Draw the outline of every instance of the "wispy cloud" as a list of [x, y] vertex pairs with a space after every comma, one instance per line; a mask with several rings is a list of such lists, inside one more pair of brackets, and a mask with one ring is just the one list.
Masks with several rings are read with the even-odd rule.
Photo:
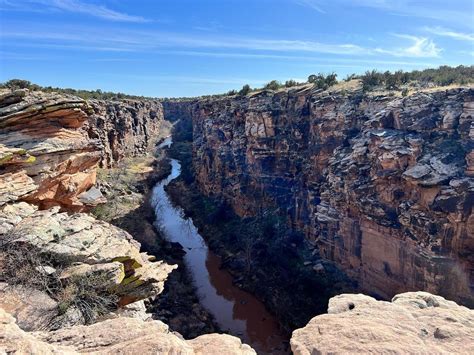
[[326, 13], [320, 5], [320, 1], [318, 0], [294, 0], [295, 3], [302, 6], [311, 8], [311, 9], [315, 10], [320, 13], [324, 14]]
[[435, 58], [440, 56], [442, 49], [437, 46], [431, 39], [425, 37], [421, 37], [403, 34], [395, 34], [394, 36], [411, 41], [413, 44], [407, 47], [403, 47], [392, 49], [385, 49], [377, 48], [375, 51], [379, 53], [386, 54], [398, 57], [405, 57], [428, 58]]
[[114, 31], [113, 35], [102, 31], [101, 36], [95, 36], [90, 29], [68, 29], [66, 33], [54, 31], [41, 32], [29, 31], [5, 31], [0, 35], [4, 38], [19, 39], [23, 41], [35, 40], [33, 44], [38, 45], [38, 41], [44, 41], [51, 44], [69, 45], [73, 44], [89, 45], [95, 48], [100, 47], [111, 49], [127, 51], [141, 51], [166, 47], [195, 48], [242, 49], [256, 51], [321, 53], [348, 55], [362, 55], [368, 53], [367, 49], [355, 44], [347, 43], [336, 44], [311, 41], [280, 39], [264, 39], [248, 37], [220, 36], [213, 35], [207, 36], [200, 36], [154, 31]]
[[439, 56], [441, 49], [429, 38], [406, 35], [395, 35], [410, 42], [409, 45], [396, 48], [374, 48], [351, 43], [325, 43], [313, 41], [286, 39], [269, 39], [249, 37], [241, 37], [212, 34], [198, 36], [189, 34], [155, 31], [124, 31], [117, 29], [101, 30], [101, 36], [96, 36], [98, 29], [79, 27], [63, 28], [63, 32], [55, 30], [41, 32], [29, 30], [11, 30], [2, 32], [1, 36], [6, 40], [12, 40], [11, 45], [22, 46], [58, 48], [78, 50], [90, 50], [124, 52], [155, 52], [159, 50], [182, 51], [183, 55], [187, 51], [193, 55], [207, 55], [211, 51], [215, 57], [269, 58], [293, 58], [305, 56], [312, 54], [326, 54], [359, 57], [387, 55], [391, 56], [412, 58], [434, 58]]
[[322, 13], [327, 13], [332, 9], [337, 12], [336, 7], [363, 7], [375, 9], [395, 15], [408, 16], [435, 19], [445, 22], [456, 23], [461, 23], [468, 27], [474, 27], [473, 15], [472, 14], [473, 9], [472, 0], [455, 0], [456, 7], [453, 8], [454, 1], [438, 0], [293, 0], [296, 4], [304, 5]]
[[444, 28], [439, 26], [437, 27], [424, 27], [424, 30], [435, 35], [439, 36], [448, 37], [456, 40], [469, 41], [473, 42], [474, 40], [474, 33], [467, 33], [457, 32], [453, 30]]
[[[0, 4], [3, 10], [13, 10], [32, 11], [36, 12], [49, 10], [54, 11], [61, 11], [86, 15], [96, 17], [110, 21], [123, 22], [133, 22], [137, 23], [150, 22], [150, 20], [140, 16], [136, 16], [113, 10], [105, 6], [94, 4], [79, 0], [18, 0], [14, 1], [8, 0], [1, 0]], [[39, 6], [43, 8], [38, 8]]]

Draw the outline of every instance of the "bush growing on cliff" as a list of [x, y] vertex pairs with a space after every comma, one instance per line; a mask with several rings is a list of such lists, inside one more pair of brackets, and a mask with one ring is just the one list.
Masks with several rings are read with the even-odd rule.
[[136, 100], [153, 100], [156, 98], [153, 98], [135, 95], [130, 95], [118, 92], [106, 92], [99, 89], [95, 90], [86, 90], [67, 88], [61, 88], [49, 86], [46, 87], [35, 84], [27, 80], [17, 79], [12, 79], [0, 84], [0, 88], [7, 88], [12, 90], [23, 89], [28, 89], [32, 91], [57, 92], [77, 96], [86, 99], [115, 100], [131, 99]]
[[282, 85], [279, 81], [275, 80], [272, 80], [264, 86], [264, 89], [267, 90], [271, 90], [275, 91], [281, 88], [282, 86]]
[[105, 275], [97, 274], [74, 276], [63, 284], [56, 296], [58, 303], [59, 318], [56, 322], [61, 322], [61, 318], [67, 316], [67, 312], [71, 309], [80, 312], [83, 319], [86, 324], [91, 324], [99, 317], [106, 314], [115, 309], [118, 301], [118, 296], [108, 290], [106, 286], [109, 283]]
[[39, 90], [41, 86], [34, 84], [27, 80], [17, 79], [12, 79], [2, 84], [2, 86], [8, 88], [12, 90], [22, 89]]
[[70, 321], [66, 318], [66, 314], [73, 306], [86, 323], [91, 323], [101, 316], [116, 308], [118, 298], [112, 290], [107, 290], [104, 285], [108, 285], [105, 275], [94, 274], [73, 276], [66, 281], [60, 278], [63, 270], [72, 265], [72, 260], [59, 260], [52, 255], [41, 253], [35, 248], [27, 243], [22, 242], [18, 235], [10, 235], [0, 241], [0, 281], [6, 282], [12, 286], [19, 286], [44, 292], [58, 303], [58, 316], [51, 321], [49, 328], [58, 329], [64, 321]]
[[251, 87], [247, 84], [242, 87], [242, 89], [237, 93], [241, 96], [245, 96], [249, 93], [251, 92]]
[[287, 80], [285, 83], [285, 87], [288, 87], [286, 88], [290, 87], [297, 86], [299, 83], [294, 80]]
[[313, 74], [308, 77], [308, 83], [312, 83], [313, 84], [319, 89], [323, 89], [324, 90], [331, 86], [336, 84], [337, 82], [337, 74], [333, 73], [326, 75], [320, 73], [316, 75], [314, 74]]
[[361, 79], [364, 91], [370, 91], [377, 87], [383, 87], [389, 90], [399, 90], [401, 86], [410, 83], [416, 83], [421, 86], [427, 86], [431, 85], [440, 86], [445, 86], [457, 83], [462, 85], [474, 82], [474, 66], [461, 66], [456, 67], [442, 66], [436, 69], [427, 69], [419, 71], [418, 70], [407, 72], [400, 70], [393, 72], [387, 71], [383, 73], [374, 70], [368, 71], [362, 75], [353, 77]]

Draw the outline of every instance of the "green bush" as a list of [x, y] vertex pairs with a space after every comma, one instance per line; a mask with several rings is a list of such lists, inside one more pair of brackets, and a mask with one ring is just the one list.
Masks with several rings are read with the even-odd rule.
[[288, 87], [286, 88], [290, 87], [297, 86], [299, 83], [294, 80], [287, 80], [285, 83], [285, 87]]
[[331, 86], [336, 84], [337, 82], [337, 74], [333, 73], [326, 75], [320, 73], [316, 75], [314, 74], [313, 74], [308, 77], [308, 83], [312, 83], [313, 84], [319, 89], [321, 89], [325, 90]]
[[275, 80], [272, 80], [264, 86], [264, 89], [267, 90], [271, 90], [275, 91], [281, 88], [282, 86], [282, 85], [279, 81]]
[[241, 96], [246, 96], [249, 92], [250, 94], [251, 88], [248, 84], [247, 84], [242, 87], [242, 89], [237, 93]]
[[423, 86], [430, 84], [438, 86], [445, 86], [457, 83], [462, 85], [474, 82], [474, 66], [461, 66], [456, 67], [442, 66], [436, 69], [427, 69], [420, 71], [416, 71], [406, 72], [399, 70], [393, 73], [389, 71], [382, 73], [375, 70], [369, 71], [357, 77], [361, 79], [364, 91], [369, 91], [375, 88], [383, 85], [387, 90], [399, 90], [401, 86], [412, 82], [416, 82]]

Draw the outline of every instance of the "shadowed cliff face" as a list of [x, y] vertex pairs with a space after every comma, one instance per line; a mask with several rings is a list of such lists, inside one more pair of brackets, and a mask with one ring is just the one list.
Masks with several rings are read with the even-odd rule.
[[157, 101], [146, 101], [128, 100], [116, 101], [93, 100], [89, 101], [93, 113], [89, 116], [89, 127], [88, 131], [90, 138], [97, 139], [102, 143], [102, 152], [100, 162], [101, 167], [108, 168], [113, 166], [124, 157], [129, 156], [138, 156], [145, 153], [150, 146], [154, 143], [159, 132], [163, 119], [163, 109], [161, 104]]
[[426, 290], [466, 303], [473, 303], [474, 233], [474, 219], [472, 212], [474, 197], [473, 121], [474, 105], [474, 90], [468, 88], [415, 94], [405, 98], [388, 96], [366, 97], [359, 92], [319, 92], [307, 86], [287, 91], [258, 93], [245, 97], [231, 97], [198, 101], [192, 110], [193, 128], [193, 164], [198, 184], [205, 194], [224, 198], [240, 216], [254, 215], [267, 206], [276, 206], [287, 215], [292, 227], [305, 233], [307, 239], [325, 258], [335, 261], [349, 276], [358, 281], [361, 289], [386, 298], [407, 290]]

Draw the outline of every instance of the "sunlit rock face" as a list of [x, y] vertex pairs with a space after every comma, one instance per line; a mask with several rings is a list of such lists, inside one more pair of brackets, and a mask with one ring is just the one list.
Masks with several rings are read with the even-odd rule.
[[474, 335], [474, 311], [438, 296], [423, 292], [410, 292], [397, 295], [390, 302], [378, 301], [371, 297], [360, 294], [344, 294], [334, 297], [329, 302], [328, 313], [313, 318], [305, 327], [294, 331], [291, 340], [291, 348], [294, 355], [365, 353], [415, 354], [447, 354], [451, 353], [464, 354], [471, 354], [474, 350], [474, 344], [471, 340]]
[[90, 108], [84, 100], [73, 96], [23, 90], [12, 91], [3, 91], [0, 96], [0, 179], [1, 203], [11, 202], [19, 199], [40, 205], [43, 209], [57, 204], [71, 210], [81, 210], [83, 205], [78, 196], [89, 189], [95, 184], [96, 176], [95, 168], [100, 158], [100, 142], [90, 139], [83, 127], [88, 118]]
[[243, 344], [238, 338], [225, 334], [207, 334], [191, 340], [185, 340], [177, 334], [169, 331], [168, 326], [158, 320], [144, 321], [140, 319], [127, 317], [119, 317], [87, 326], [75, 326], [51, 332], [42, 332], [28, 333], [20, 329], [11, 315], [0, 308], [0, 327], [2, 336], [0, 340], [0, 348], [8, 353], [75, 354], [86, 353], [93, 354], [141, 353], [146, 354], [212, 354], [251, 355], [256, 353], [250, 346]]
[[360, 91], [320, 91], [304, 86], [293, 89], [274, 92], [265, 91], [244, 97], [229, 97], [201, 100], [193, 107], [193, 162], [198, 185], [205, 194], [223, 197], [240, 216], [254, 215], [267, 206], [277, 206], [287, 214], [291, 226], [302, 232], [323, 257], [333, 261], [358, 283], [361, 290], [389, 299], [395, 294], [410, 290], [426, 290], [466, 304], [473, 304], [474, 266], [474, 217], [471, 210], [474, 200], [474, 90], [469, 88], [417, 93], [407, 97], [363, 95]]
[[99, 100], [90, 100], [91, 112], [88, 122], [88, 133], [91, 138], [99, 140], [102, 145], [102, 151], [99, 164], [103, 167], [112, 167], [124, 157], [137, 156], [145, 153], [156, 142], [163, 120], [163, 109], [160, 102], [151, 100], [123, 100], [119, 101]]
[[[105, 129], [96, 126], [97, 139], [90, 136], [91, 122], [99, 120], [91, 105], [107, 105], [117, 108], [113, 115], [109, 107], [102, 121], [114, 122], [116, 130], [123, 124], [122, 131], [115, 132], [122, 137], [114, 147], [110, 162], [118, 162], [123, 156], [143, 153], [157, 135], [162, 118], [161, 105], [157, 103], [143, 102], [88, 102], [70, 95], [23, 90], [5, 91], [0, 94], [0, 265], [3, 277], [5, 273], [3, 267], [8, 270], [10, 250], [25, 250], [33, 259], [39, 255], [52, 261], [55, 267], [40, 264], [41, 272], [54, 275], [66, 285], [71, 279], [99, 278], [102, 286], [117, 296], [117, 305], [122, 306], [157, 295], [162, 292], [165, 279], [175, 267], [160, 261], [154, 262], [152, 257], [140, 251], [140, 245], [126, 232], [105, 222], [97, 220], [88, 214], [79, 212], [106, 200], [95, 186], [97, 164], [109, 154], [106, 137], [110, 136]], [[37, 316], [41, 308], [32, 300], [20, 306], [21, 293], [32, 294], [37, 291], [15, 291], [8, 285], [9, 279], [1, 279], [8, 284], [2, 286], [0, 307], [7, 308], [19, 318], [19, 323], [27, 329], [33, 329], [44, 325], [45, 320]], [[56, 307], [51, 299], [51, 306], [41, 313], [57, 313]], [[126, 124], [131, 116], [134, 120], [131, 126]], [[31, 314], [29, 321], [24, 314]]]
[[147, 100], [128, 100], [116, 101], [94, 100], [86, 101], [74, 96], [62, 94], [23, 90], [12, 91], [4, 90], [0, 95], [0, 189], [1, 193], [0, 202], [4, 203], [20, 199], [39, 205], [43, 208], [59, 205], [68, 210], [80, 211], [87, 205], [94, 205], [105, 201], [95, 190], [90, 191], [96, 180], [96, 169], [99, 164], [104, 167], [111, 167], [127, 156], [135, 156], [145, 153], [155, 142], [163, 122], [163, 112], [161, 104], [157, 101]]

